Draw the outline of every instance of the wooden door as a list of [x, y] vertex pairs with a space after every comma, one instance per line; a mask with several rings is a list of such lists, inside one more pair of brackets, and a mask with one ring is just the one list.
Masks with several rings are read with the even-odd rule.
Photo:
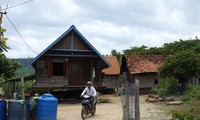
[[75, 62], [70, 62], [69, 69], [69, 84], [72, 85], [80, 85], [83, 78], [83, 68], [81, 63]]
[[77, 61], [71, 61], [69, 64], [69, 85], [73, 86], [74, 85], [76, 86], [81, 85], [85, 85], [86, 83], [86, 81], [88, 81], [90, 77], [90, 66], [89, 62], [85, 62], [81, 61], [83, 62]]

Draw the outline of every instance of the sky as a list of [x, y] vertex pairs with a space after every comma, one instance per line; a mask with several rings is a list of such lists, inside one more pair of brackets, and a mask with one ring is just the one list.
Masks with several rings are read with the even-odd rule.
[[[164, 45], [164, 43], [169, 43], [181, 39], [186, 40], [192, 38], [192, 40], [196, 36], [200, 36], [200, 0], [33, 0], [15, 7], [14, 6], [30, 0], [0, 0], [0, 5], [2, 9], [7, 12], [7, 17], [4, 14], [2, 26], [8, 30], [4, 34], [8, 39], [7, 44], [11, 49], [5, 53], [8, 58], [31, 58], [35, 57], [53, 42], [73, 24], [82, 34], [101, 54], [110, 54], [112, 49], [115, 49], [120, 52], [131, 47], [139, 47], [143, 45], [150, 47], [160, 47]], [[7, 18], [8, 17], [17, 29], [23, 39], [21, 39], [12, 25]], [[8, 7], [8, 9], [4, 10], [4, 9]]]

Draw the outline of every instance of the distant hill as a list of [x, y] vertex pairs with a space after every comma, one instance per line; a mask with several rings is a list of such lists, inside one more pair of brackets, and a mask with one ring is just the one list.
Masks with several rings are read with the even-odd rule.
[[17, 58], [19, 59], [14, 59], [12, 60], [17, 60], [22, 64], [22, 68], [17, 71], [17, 76], [19, 77], [23, 76], [21, 75], [27, 76], [35, 74], [35, 71], [31, 64], [31, 61], [35, 58]]

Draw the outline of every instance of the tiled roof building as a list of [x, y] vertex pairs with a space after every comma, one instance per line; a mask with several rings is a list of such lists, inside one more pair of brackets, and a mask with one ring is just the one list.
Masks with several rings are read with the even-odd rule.
[[122, 60], [121, 69], [121, 73], [124, 72], [128, 73], [127, 74], [127, 80], [130, 82], [134, 82], [136, 78], [137, 79], [138, 79], [140, 83], [140, 88], [151, 88], [157, 85], [158, 85], [159, 81], [159, 77], [157, 73], [158, 69], [159, 66], [164, 63], [165, 60], [167, 56], [165, 55], [123, 55]]
[[104, 57], [111, 65], [111, 67], [107, 68], [102, 70], [102, 73], [104, 73], [104, 80], [106, 81], [104, 81], [108, 89], [109, 88], [117, 88], [119, 86], [119, 82], [118, 78], [120, 73], [120, 66], [118, 61], [116, 57], [114, 56], [104, 56]]
[[167, 56], [161, 55], [125, 55], [125, 56], [127, 63], [128, 70], [129, 70], [131, 74], [144, 73], [153, 72], [157, 72], [157, 68], [165, 61], [166, 57]]

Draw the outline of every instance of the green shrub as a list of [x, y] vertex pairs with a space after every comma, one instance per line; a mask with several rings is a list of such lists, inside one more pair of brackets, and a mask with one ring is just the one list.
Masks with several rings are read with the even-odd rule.
[[186, 94], [184, 95], [186, 95], [186, 99], [189, 100], [200, 100], [200, 87], [198, 86], [189, 86], [187, 92], [186, 90]]
[[177, 119], [178, 117], [178, 120], [195, 120], [200, 119], [200, 115], [199, 112], [200, 114], [200, 109], [199, 109], [195, 108], [197, 109], [192, 109], [184, 111], [183, 110], [179, 111], [175, 110], [177, 111], [172, 111], [172, 115], [173, 119]]
[[31, 93], [32, 89], [33, 83], [32, 81], [26, 81], [25, 83], [24, 81], [25, 93]]
[[173, 119], [177, 119], [178, 117], [178, 120], [200, 120], [200, 107], [199, 109], [200, 103], [200, 87], [198, 86], [189, 86], [186, 91], [184, 95], [185, 105], [182, 106], [181, 109], [172, 111], [172, 115]]
[[179, 84], [177, 79], [172, 78], [170, 79], [161, 79], [158, 87], [157, 87], [153, 89], [152, 88], [152, 92], [156, 94], [161, 96], [165, 96], [177, 94], [179, 93], [179, 89], [178, 91], [179, 87]]

